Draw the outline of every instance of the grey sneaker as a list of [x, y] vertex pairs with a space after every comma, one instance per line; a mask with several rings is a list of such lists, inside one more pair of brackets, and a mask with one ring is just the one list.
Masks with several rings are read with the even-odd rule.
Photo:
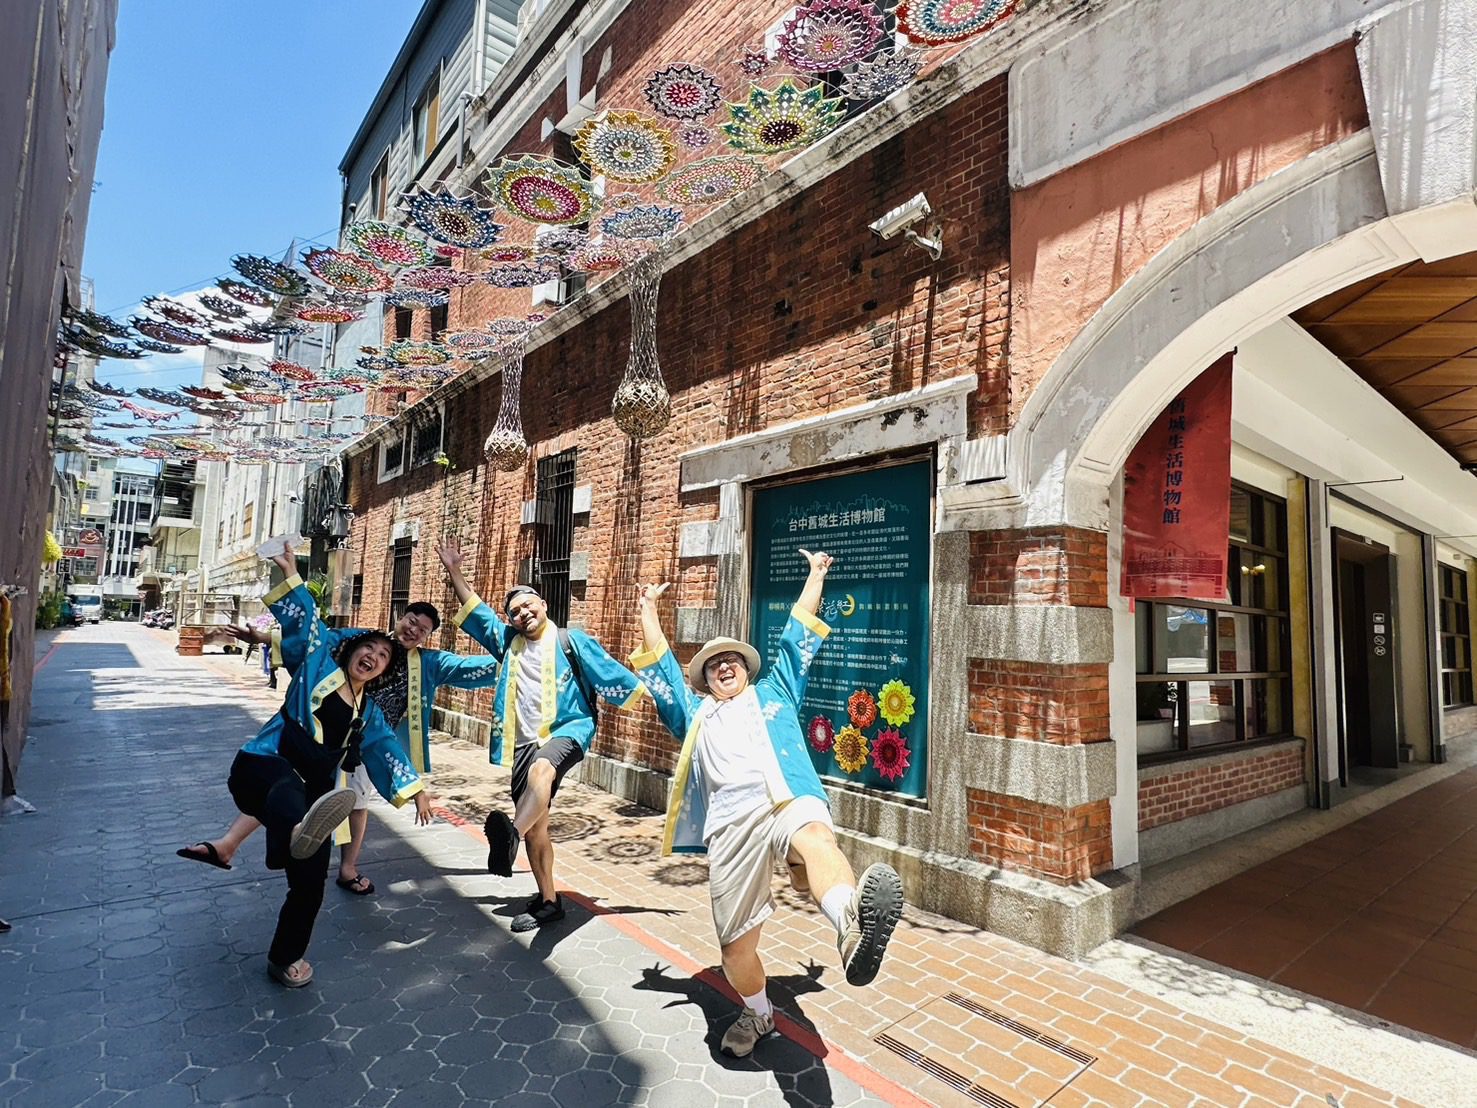
[[901, 914], [903, 901], [900, 877], [892, 867], [878, 863], [867, 868], [846, 911], [845, 924], [838, 940], [838, 949], [848, 983], [855, 986], [871, 984], [878, 972], [888, 943]]
[[302, 860], [310, 858], [334, 832], [337, 827], [349, 817], [355, 802], [355, 794], [352, 789], [344, 788], [326, 793], [312, 804], [294, 831], [290, 841], [290, 852], [293, 859]]
[[761, 1016], [751, 1008], [745, 1007], [739, 1016], [725, 1033], [721, 1041], [721, 1051], [735, 1057], [748, 1057], [754, 1050], [758, 1042], [776, 1029], [772, 1014]]

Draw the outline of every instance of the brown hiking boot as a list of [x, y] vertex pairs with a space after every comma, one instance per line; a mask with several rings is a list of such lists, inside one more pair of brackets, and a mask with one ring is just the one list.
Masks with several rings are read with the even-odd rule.
[[736, 1057], [747, 1057], [753, 1052], [758, 1042], [776, 1029], [772, 1015], [761, 1016], [752, 1009], [745, 1007], [738, 1017], [725, 1033], [721, 1042], [721, 1051]]

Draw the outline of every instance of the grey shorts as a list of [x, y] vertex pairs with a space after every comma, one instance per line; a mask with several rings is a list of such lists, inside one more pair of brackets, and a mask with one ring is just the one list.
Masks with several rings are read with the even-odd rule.
[[801, 828], [816, 822], [834, 830], [827, 803], [817, 797], [801, 796], [772, 809], [760, 808], [742, 819], [718, 831], [708, 843], [709, 884], [712, 913], [720, 945], [728, 945], [762, 923], [773, 913], [775, 906], [771, 886], [776, 865], [788, 861], [792, 838]]

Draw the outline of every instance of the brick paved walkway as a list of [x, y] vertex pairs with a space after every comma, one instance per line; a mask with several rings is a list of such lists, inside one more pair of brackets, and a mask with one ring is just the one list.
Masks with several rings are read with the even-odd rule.
[[[509, 1089], [494, 1074], [524, 1073], [524, 1089], [556, 1093], [527, 1103], [851, 1103], [1033, 1105], [1369, 1106], [1412, 1103], [1073, 964], [939, 917], [909, 910], [876, 986], [858, 991], [841, 983], [830, 927], [786, 889], [764, 940], [784, 1037], [762, 1044], [753, 1063], [733, 1064], [712, 1049], [734, 1011], [716, 964], [702, 861], [658, 856], [659, 814], [571, 782], [555, 805], [560, 877], [578, 906], [562, 927], [514, 940], [505, 927], [533, 887], [526, 871], [504, 881], [481, 874], [480, 825], [489, 805], [506, 797], [507, 776], [469, 743], [438, 743], [433, 791], [447, 822], [420, 832], [387, 808], [376, 808], [363, 867], [381, 889], [368, 903], [331, 893], [313, 953], [320, 979], [297, 995], [270, 988], [258, 971], [281, 878], [260, 871], [260, 844], [248, 844], [231, 875], [173, 860], [171, 850], [231, 815], [220, 779], [246, 723], [277, 705], [258, 689], [259, 673], [230, 658], [178, 659], [161, 652], [169, 638], [129, 627], [102, 667], [65, 662], [80, 632], [69, 633], [42, 677], [36, 735], [25, 769], [25, 791], [45, 812], [0, 823], [0, 904], [18, 929], [0, 942], [0, 997], [19, 987], [29, 999], [19, 1029], [0, 1026], [0, 1096], [35, 1104], [41, 1081], [77, 1082], [77, 1098], [44, 1103], [110, 1103], [129, 1091], [140, 1104], [211, 1102], [214, 1094], [260, 1094], [262, 1103], [452, 1103]], [[588, 1052], [554, 1057], [537, 1043], [511, 1043], [519, 1007], [551, 1017], [544, 1039], [579, 1038]], [[87, 712], [121, 688], [133, 718], [110, 721], [103, 750], [90, 754]], [[204, 685], [208, 727], [157, 692]], [[49, 819], [77, 801], [60, 852], [25, 821]], [[83, 1054], [66, 1059], [50, 1026], [64, 1012]], [[199, 1048], [202, 1018], [215, 1033], [227, 1056]], [[102, 811], [120, 814], [100, 845], [92, 829]], [[128, 1065], [144, 1065], [156, 1100], [146, 1097]], [[82, 919], [80, 939], [54, 933], [65, 918]], [[601, 1084], [555, 1086], [595, 1067]], [[166, 768], [150, 748], [162, 745], [185, 753]], [[137, 1021], [148, 1033], [123, 1038], [108, 1031]], [[446, 1081], [444, 1099], [426, 1100], [427, 1081]], [[86, 1003], [63, 1004], [54, 976]], [[158, 672], [127, 671], [133, 654]], [[151, 1064], [127, 1064], [152, 1042]], [[182, 774], [193, 792], [169, 793]]]

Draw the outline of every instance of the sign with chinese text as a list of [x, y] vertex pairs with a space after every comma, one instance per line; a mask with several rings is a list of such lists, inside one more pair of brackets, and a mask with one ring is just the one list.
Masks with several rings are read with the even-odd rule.
[[933, 462], [920, 460], [758, 490], [753, 493], [751, 640], [771, 664], [781, 632], [809, 571], [800, 549], [830, 553], [836, 559], [828, 574], [819, 616], [833, 629], [812, 663], [801, 717], [813, 763], [822, 777], [862, 784], [873, 789], [917, 797], [926, 796]]
[[1124, 468], [1122, 595], [1132, 598], [1162, 597], [1225, 599], [1229, 530], [1232, 355], [1226, 354], [1186, 387], [1156, 419], [1132, 450]]

